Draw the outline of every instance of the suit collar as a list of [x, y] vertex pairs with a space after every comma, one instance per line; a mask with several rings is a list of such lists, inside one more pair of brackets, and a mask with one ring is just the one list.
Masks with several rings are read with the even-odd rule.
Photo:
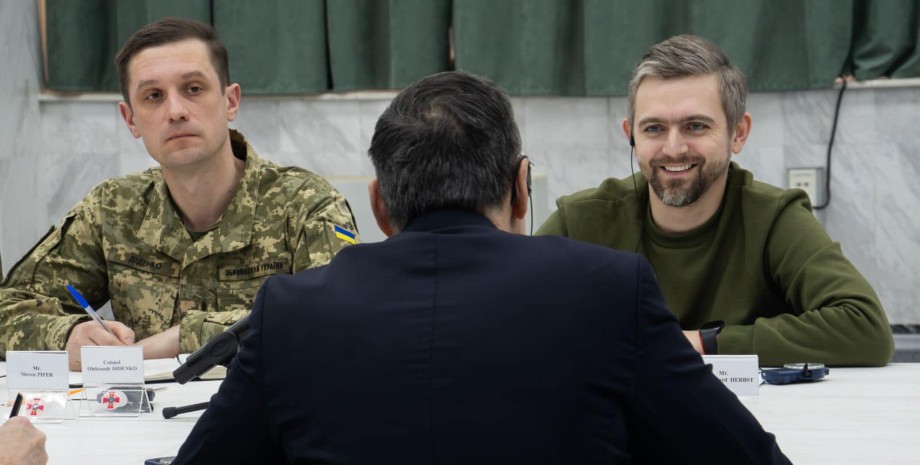
[[476, 211], [457, 209], [441, 209], [417, 217], [410, 221], [408, 225], [401, 232], [432, 232], [446, 227], [469, 226], [486, 227], [497, 230], [496, 226], [487, 218]]

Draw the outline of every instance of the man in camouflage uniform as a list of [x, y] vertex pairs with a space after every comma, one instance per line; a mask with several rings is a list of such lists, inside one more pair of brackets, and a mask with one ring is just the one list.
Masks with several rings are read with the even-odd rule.
[[[227, 129], [240, 107], [240, 85], [230, 84], [226, 52], [210, 25], [170, 17], [142, 28], [126, 41], [116, 60], [124, 101], [118, 106], [132, 136], [141, 138], [160, 168], [102, 182], [68, 213], [58, 229], [52, 230], [12, 270], [0, 290], [0, 357], [10, 350], [67, 349], [72, 370], [79, 369], [79, 348], [85, 345], [142, 345], [145, 358], [169, 357], [194, 350], [249, 312], [258, 288], [268, 276], [324, 265], [341, 248], [357, 241], [353, 216], [344, 198], [319, 176], [298, 168], [282, 168], [260, 158], [240, 133]], [[66, 291], [67, 283], [82, 292], [94, 308], [110, 300], [116, 321], [105, 323], [110, 333], [87, 316]]]

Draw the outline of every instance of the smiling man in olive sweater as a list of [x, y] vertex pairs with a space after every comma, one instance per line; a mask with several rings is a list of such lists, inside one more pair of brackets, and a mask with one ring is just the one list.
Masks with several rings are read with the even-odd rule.
[[558, 199], [558, 209], [537, 233], [560, 235], [643, 254], [654, 267], [670, 309], [676, 314], [688, 340], [702, 354], [758, 354], [761, 366], [776, 366], [792, 362], [824, 362], [832, 365], [885, 366], [893, 352], [893, 340], [887, 318], [872, 287], [844, 256], [838, 243], [832, 241], [811, 212], [810, 200], [802, 190], [784, 190], [752, 180], [752, 174], [729, 160], [743, 148], [751, 129], [751, 117], [745, 110], [746, 78], [715, 45], [696, 36], [676, 36], [650, 48], [634, 69], [623, 128], [638, 157], [641, 173], [627, 179], [608, 179], [598, 187]]

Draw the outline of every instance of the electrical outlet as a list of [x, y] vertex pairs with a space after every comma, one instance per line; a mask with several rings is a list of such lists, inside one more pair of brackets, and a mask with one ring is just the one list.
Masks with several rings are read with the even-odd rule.
[[823, 172], [823, 168], [790, 168], [788, 171], [788, 187], [801, 189], [805, 191], [813, 205], [819, 205], [821, 199], [819, 199], [820, 185], [820, 181]]

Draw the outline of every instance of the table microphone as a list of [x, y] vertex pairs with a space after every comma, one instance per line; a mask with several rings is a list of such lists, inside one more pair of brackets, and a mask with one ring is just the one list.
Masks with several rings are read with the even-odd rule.
[[167, 407], [162, 409], [162, 414], [165, 419], [169, 419], [174, 417], [177, 415], [205, 409], [209, 407], [209, 402], [202, 402], [204, 403], [193, 404], [185, 406], [175, 407]]
[[218, 364], [228, 366], [239, 349], [241, 339], [250, 330], [249, 315], [246, 315], [223, 332], [214, 337], [203, 346], [188, 357], [185, 362], [172, 373], [176, 382], [183, 384], [200, 375]]

